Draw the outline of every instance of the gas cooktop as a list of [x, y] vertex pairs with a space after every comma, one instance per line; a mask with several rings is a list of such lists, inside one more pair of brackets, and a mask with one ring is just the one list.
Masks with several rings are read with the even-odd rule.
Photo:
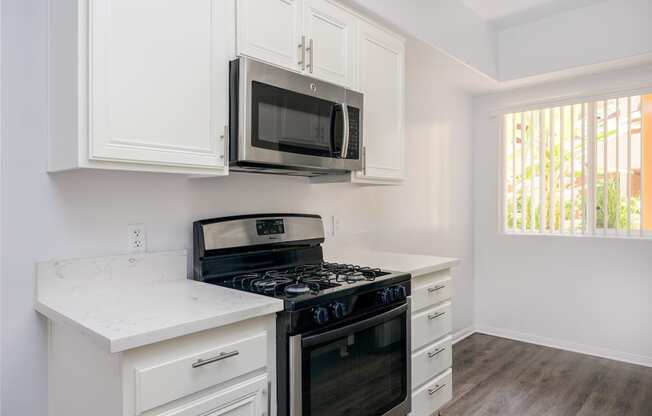
[[365, 267], [349, 264], [342, 264], [322, 262], [318, 264], [308, 264], [285, 268], [239, 274], [230, 277], [208, 282], [232, 288], [284, 299], [291, 299], [303, 296], [318, 296], [326, 292], [331, 292], [344, 289], [353, 285], [358, 286], [375, 280], [390, 273], [377, 268]]
[[349, 296], [356, 296], [364, 292], [386, 290], [387, 298], [382, 301], [388, 303], [407, 297], [405, 289], [384, 290], [410, 279], [409, 275], [353, 264], [341, 264], [325, 262], [321, 245], [324, 241], [323, 222], [318, 215], [286, 214], [260, 214], [202, 220], [194, 223], [194, 278], [203, 282], [278, 298], [284, 300], [286, 310], [296, 310]]

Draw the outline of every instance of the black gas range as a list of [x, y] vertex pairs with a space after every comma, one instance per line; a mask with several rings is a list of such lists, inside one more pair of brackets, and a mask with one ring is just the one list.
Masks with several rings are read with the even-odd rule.
[[277, 404], [279, 416], [406, 416], [410, 410], [410, 274], [393, 272], [369, 266], [324, 262], [321, 245], [324, 241], [323, 223], [320, 216], [299, 214], [262, 214], [230, 217], [198, 221], [194, 225], [194, 278], [204, 282], [282, 299], [285, 307], [277, 316]]

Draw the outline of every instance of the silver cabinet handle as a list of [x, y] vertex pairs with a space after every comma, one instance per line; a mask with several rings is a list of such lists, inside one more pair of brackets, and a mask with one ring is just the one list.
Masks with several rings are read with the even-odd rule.
[[308, 48], [307, 46], [306, 50], [309, 54], [309, 62], [307, 65], [308, 68], [310, 73], [313, 73], [314, 67], [314, 42], [312, 38], [311, 38], [308, 43]]
[[229, 159], [229, 141], [230, 137], [229, 132], [229, 126], [227, 125], [225, 126], [224, 127], [224, 131], [222, 135], [220, 135], [220, 139], [223, 140], [224, 144], [224, 154], [220, 156], [220, 159], [224, 160], [224, 163], [225, 167], [228, 163]]
[[440, 313], [436, 313], [430, 314], [428, 315], [428, 319], [433, 320], [445, 315], [447, 313], [445, 312], [438, 312]]
[[298, 47], [300, 51], [300, 55], [301, 57], [298, 63], [298, 64], [302, 70], [306, 70], [306, 65], [305, 58], [306, 58], [305, 35], [301, 37], [301, 42], [298, 46]]
[[362, 160], [363, 172], [363, 176], [366, 176], [367, 174], [367, 167], [366, 160], [367, 162], [366, 151], [366, 146], [363, 146], [362, 149]]
[[444, 385], [437, 385], [433, 388], [428, 389], [428, 391], [429, 395], [433, 395], [445, 387], [446, 387], [446, 384], [442, 384]]
[[433, 358], [446, 350], [446, 348], [441, 348], [431, 352], [428, 352], [428, 356], [429, 358]]
[[196, 368], [200, 367], [226, 359], [239, 355], [239, 351], [236, 350], [231, 352], [221, 353], [214, 357], [207, 359], [199, 359], [194, 363], [192, 364], [192, 368]]
[[439, 285], [432, 287], [428, 288], [428, 292], [431, 293], [438, 291], [445, 288], [447, 286], [440, 285]]
[[348, 149], [350, 134], [349, 116], [349, 112], [347, 103], [342, 103], [343, 127], [343, 137], [341, 155], [341, 159], [346, 159], [348, 155]]

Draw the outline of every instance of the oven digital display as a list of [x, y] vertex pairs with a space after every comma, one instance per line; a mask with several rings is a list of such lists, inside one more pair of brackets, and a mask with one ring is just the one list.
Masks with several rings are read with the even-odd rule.
[[264, 220], [257, 220], [256, 223], [257, 233], [259, 236], [268, 235], [276, 235], [285, 233], [284, 223], [283, 219], [268, 219]]

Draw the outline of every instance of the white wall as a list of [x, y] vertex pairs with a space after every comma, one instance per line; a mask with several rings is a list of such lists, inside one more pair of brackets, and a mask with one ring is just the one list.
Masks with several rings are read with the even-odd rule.
[[[443, 57], [424, 45], [411, 41], [408, 47], [408, 181], [400, 188], [361, 187], [347, 184], [309, 185], [303, 179], [270, 176], [236, 175], [227, 178], [192, 180], [170, 175], [91, 171], [46, 175], [46, 0], [3, 0], [4, 45], [3, 50], [4, 82], [2, 94], [3, 110], [1, 197], [3, 201], [2, 265], [3, 319], [4, 332], [2, 386], [2, 415], [7, 416], [44, 416], [46, 412], [46, 325], [33, 309], [34, 262], [45, 259], [115, 254], [125, 251], [127, 223], [146, 223], [149, 249], [153, 251], [191, 247], [191, 222], [195, 219], [233, 214], [272, 211], [316, 212], [325, 216], [340, 215], [345, 233], [338, 240], [370, 241], [377, 247], [408, 250], [439, 255], [461, 257], [463, 266], [454, 271], [456, 295], [455, 326], [461, 328], [468, 326], [473, 315], [471, 256], [470, 173], [470, 98], [451, 87], [451, 79], [439, 77], [437, 64]], [[441, 100], [436, 106], [433, 97]]]
[[501, 81], [506, 81], [583, 66], [608, 62], [652, 53], [652, 2], [648, 0], [609, 0], [598, 2], [589, 6], [566, 11], [548, 17], [507, 28], [497, 30], [497, 55], [498, 77]]
[[[472, 108], [469, 95], [454, 84], [450, 74], [450, 60], [442, 54], [436, 54], [423, 43], [410, 42], [407, 52], [407, 106], [406, 110], [407, 134], [407, 181], [404, 187], [383, 189], [378, 202], [384, 207], [378, 221], [389, 226], [380, 228], [376, 234], [376, 244], [382, 248], [423, 254], [436, 253], [446, 253], [465, 260], [472, 257], [472, 224], [471, 115]], [[455, 270], [454, 291], [454, 331], [462, 331], [473, 324], [473, 265], [466, 260]]]
[[458, 0], [413, 0], [407, 1], [385, 0], [347, 0], [361, 6], [379, 15], [408, 33], [449, 55], [491, 78], [497, 78], [496, 51], [496, 34], [494, 28], [479, 16], [471, 9]]
[[565, 237], [509, 236], [499, 234], [498, 211], [499, 183], [498, 118], [491, 115], [493, 111], [543, 100], [555, 101], [570, 95], [585, 96], [644, 87], [652, 88], [652, 65], [522, 89], [474, 99], [473, 183], [474, 193], [474, 265], [476, 284], [476, 325], [480, 331], [652, 365], [652, 241], [637, 240]]

